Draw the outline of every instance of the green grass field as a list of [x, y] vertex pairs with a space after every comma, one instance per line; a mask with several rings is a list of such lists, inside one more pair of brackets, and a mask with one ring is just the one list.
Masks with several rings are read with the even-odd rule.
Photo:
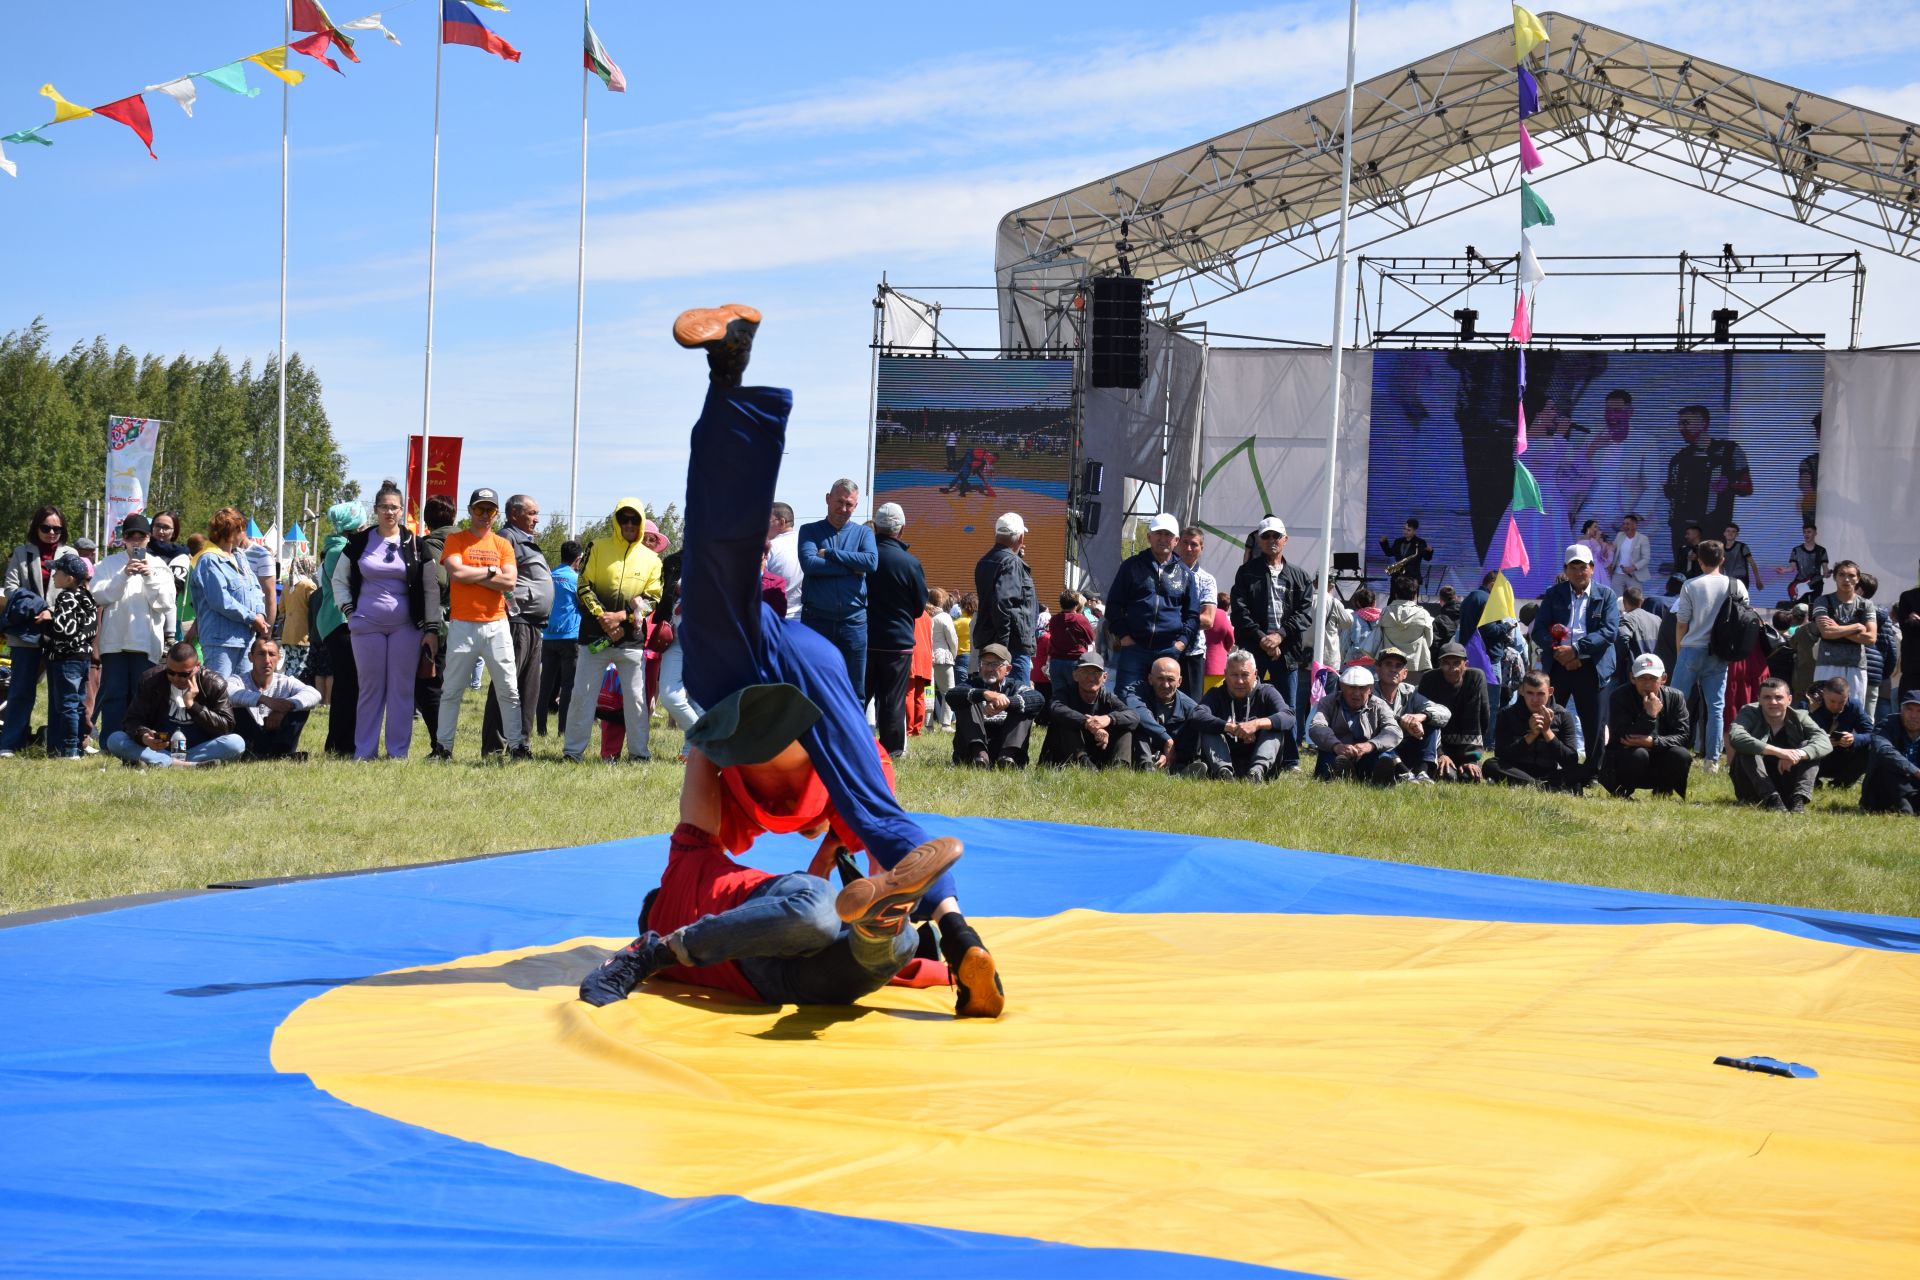
[[[1672, 893], [1909, 916], [1920, 915], [1920, 823], [1857, 813], [1857, 791], [1818, 794], [1812, 813], [1798, 818], [1737, 808], [1726, 778], [1695, 771], [1690, 803], [1520, 793], [1493, 787], [1403, 787], [1387, 792], [1285, 776], [1263, 787], [1121, 773], [1035, 771], [989, 774], [949, 766], [950, 737], [937, 734], [913, 743], [899, 776], [902, 798], [914, 810], [1192, 833], [1445, 867]], [[650, 766], [563, 765], [557, 738], [535, 739], [536, 762], [509, 766], [477, 763], [480, 699], [470, 694], [455, 765], [427, 762], [425, 734], [416, 728], [413, 759], [403, 763], [248, 763], [206, 771], [134, 771], [102, 755], [77, 763], [26, 756], [0, 762], [0, 792], [7, 797], [0, 832], [0, 912], [241, 879], [407, 864], [491, 852], [564, 846], [665, 831], [677, 820], [679, 735], [656, 725]], [[304, 740], [317, 751], [325, 732], [325, 708], [313, 717]]]

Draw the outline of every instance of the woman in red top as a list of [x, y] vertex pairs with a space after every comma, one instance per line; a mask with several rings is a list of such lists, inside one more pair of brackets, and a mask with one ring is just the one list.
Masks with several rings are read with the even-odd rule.
[[1067, 590], [1061, 593], [1058, 610], [1049, 621], [1047, 634], [1049, 638], [1048, 673], [1054, 690], [1063, 690], [1073, 688], [1073, 670], [1080, 658], [1094, 643], [1094, 635], [1091, 625], [1082, 612], [1085, 602], [1078, 592]]

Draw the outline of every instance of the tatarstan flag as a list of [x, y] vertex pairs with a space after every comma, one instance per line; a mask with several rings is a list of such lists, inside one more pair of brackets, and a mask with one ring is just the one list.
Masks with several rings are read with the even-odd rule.
[[478, 48], [510, 61], [517, 62], [522, 58], [520, 52], [484, 25], [473, 11], [461, 0], [442, 0], [443, 12], [443, 41], [448, 44], [457, 44]]

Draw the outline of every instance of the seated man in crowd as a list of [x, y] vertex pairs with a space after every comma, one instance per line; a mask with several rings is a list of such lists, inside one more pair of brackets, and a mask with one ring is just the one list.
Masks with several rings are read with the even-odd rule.
[[1436, 777], [1449, 781], [1479, 781], [1482, 777], [1480, 760], [1484, 749], [1484, 726], [1491, 717], [1486, 674], [1470, 665], [1463, 644], [1456, 642], [1442, 645], [1436, 655], [1437, 667], [1421, 676], [1419, 691], [1433, 707], [1444, 707], [1449, 713], [1440, 733], [1440, 751], [1434, 762]]
[[1849, 787], [1864, 778], [1870, 761], [1874, 726], [1858, 701], [1853, 698], [1846, 677], [1836, 676], [1815, 685], [1809, 699], [1811, 718], [1827, 735], [1834, 749], [1820, 767], [1818, 783], [1830, 787]]
[[1139, 723], [1139, 713], [1106, 687], [1106, 665], [1097, 650], [1087, 650], [1076, 663], [1070, 687], [1055, 691], [1048, 712], [1048, 732], [1041, 754], [1041, 763], [1057, 766], [1086, 765], [1101, 769], [1133, 763], [1133, 734]]
[[1251, 650], [1235, 649], [1227, 657], [1224, 683], [1207, 693], [1201, 704], [1210, 719], [1197, 735], [1200, 760], [1214, 779], [1239, 777], [1258, 782], [1273, 777], [1295, 739], [1296, 720], [1280, 689], [1258, 678], [1259, 661]]
[[1665, 665], [1655, 653], [1645, 652], [1633, 659], [1630, 682], [1613, 690], [1608, 703], [1608, 738], [1601, 769], [1601, 784], [1616, 797], [1630, 798], [1637, 789], [1650, 789], [1655, 796], [1677, 795], [1684, 801], [1691, 767], [1690, 726], [1685, 697], [1665, 683]]
[[1482, 767], [1487, 778], [1513, 785], [1544, 786], [1554, 790], [1583, 791], [1588, 779], [1580, 763], [1570, 714], [1552, 700], [1549, 679], [1544, 672], [1530, 671], [1521, 681], [1518, 700], [1502, 709], [1495, 720], [1495, 757]]
[[[121, 728], [110, 736], [105, 745], [110, 753], [134, 767], [209, 766], [240, 758], [247, 746], [236, 730], [225, 679], [201, 666], [194, 643], [182, 641], [169, 647], [163, 664], [148, 671], [136, 685]], [[184, 741], [183, 759], [173, 759], [171, 739], [178, 732]]]
[[1401, 765], [1395, 753], [1404, 736], [1394, 712], [1374, 693], [1375, 676], [1367, 666], [1354, 664], [1340, 673], [1338, 689], [1314, 707], [1307, 734], [1319, 752], [1314, 776], [1321, 781], [1339, 778], [1364, 779], [1377, 785], [1390, 786], [1397, 781]]
[[305, 760], [306, 754], [297, 748], [311, 709], [318, 705], [321, 697], [316, 689], [280, 671], [280, 648], [272, 638], [257, 637], [249, 650], [250, 666], [227, 678], [229, 700], [235, 711], [236, 730], [245, 741], [250, 755], [257, 759], [286, 758]]
[[1806, 711], [1791, 706], [1791, 691], [1784, 681], [1770, 678], [1760, 683], [1757, 702], [1742, 707], [1729, 732], [1729, 743], [1733, 753], [1732, 778], [1737, 800], [1773, 811], [1803, 812], [1811, 798], [1819, 769], [1818, 762], [1832, 753], [1831, 741]]
[[1399, 648], [1387, 647], [1376, 656], [1377, 695], [1394, 714], [1403, 735], [1401, 743], [1389, 753], [1399, 762], [1401, 776], [1427, 785], [1434, 781], [1442, 742], [1442, 731], [1451, 721], [1451, 711], [1446, 706], [1432, 702], [1405, 680], [1408, 656]]
[[1894, 813], [1911, 816], [1920, 811], [1920, 686], [1903, 690], [1897, 712], [1882, 719], [1871, 742], [1872, 757], [1862, 788], [1861, 807], [1864, 811]]
[[1128, 702], [1140, 717], [1134, 743], [1136, 767], [1170, 773], [1187, 772], [1197, 777], [1209, 773], [1209, 766], [1200, 756], [1199, 738], [1202, 733], [1220, 726], [1209, 711], [1182, 691], [1182, 664], [1170, 657], [1160, 657], [1149, 669], [1147, 681], [1140, 694]]
[[1033, 724], [1045, 714], [1046, 702], [1034, 687], [1017, 683], [1013, 677], [1011, 657], [1005, 645], [991, 644], [982, 647], [970, 675], [947, 694], [947, 704], [954, 714], [953, 764], [983, 767], [1024, 768], [1029, 762], [1028, 743]]

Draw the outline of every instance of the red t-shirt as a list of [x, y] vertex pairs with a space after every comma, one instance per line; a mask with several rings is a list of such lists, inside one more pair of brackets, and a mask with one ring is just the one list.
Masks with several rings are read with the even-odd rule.
[[[673, 833], [669, 861], [647, 919], [647, 928], [663, 936], [709, 915], [716, 915], [740, 905], [759, 885], [776, 877], [771, 873], [738, 864], [706, 833], [684, 824]], [[733, 961], [698, 967], [674, 966], [659, 971], [656, 977], [726, 991], [756, 1003], [763, 1000]]]

